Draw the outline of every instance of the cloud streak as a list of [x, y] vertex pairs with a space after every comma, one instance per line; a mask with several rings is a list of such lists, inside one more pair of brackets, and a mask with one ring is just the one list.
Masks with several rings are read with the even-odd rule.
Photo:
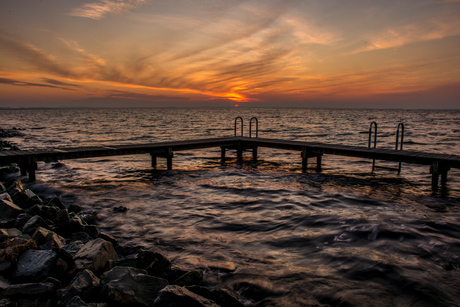
[[103, 0], [93, 3], [87, 3], [80, 7], [73, 10], [68, 14], [72, 16], [88, 18], [96, 20], [102, 19], [108, 15], [119, 14], [130, 11], [148, 3], [148, 0]]

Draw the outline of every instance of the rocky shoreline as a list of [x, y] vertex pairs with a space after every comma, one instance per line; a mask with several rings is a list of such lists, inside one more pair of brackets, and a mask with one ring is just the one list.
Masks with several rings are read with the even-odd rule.
[[[199, 269], [186, 271], [176, 266], [165, 256], [160, 253], [137, 246], [123, 246], [111, 235], [100, 231], [96, 225], [97, 213], [84, 211], [80, 206], [74, 204], [66, 205], [57, 197], [38, 195], [24, 186], [16, 176], [0, 183], [0, 306], [192, 306], [244, 306], [238, 294], [226, 289], [202, 287], [203, 271]], [[15, 171], [11, 166], [1, 168], [5, 172]], [[124, 212], [118, 206], [114, 212]]]

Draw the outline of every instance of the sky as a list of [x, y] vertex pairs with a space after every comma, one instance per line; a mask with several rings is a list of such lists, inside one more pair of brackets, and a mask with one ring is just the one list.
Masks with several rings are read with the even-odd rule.
[[0, 107], [235, 107], [296, 107], [319, 108], [460, 108], [460, 0], [281, 0], [70, 0], [0, 0]]

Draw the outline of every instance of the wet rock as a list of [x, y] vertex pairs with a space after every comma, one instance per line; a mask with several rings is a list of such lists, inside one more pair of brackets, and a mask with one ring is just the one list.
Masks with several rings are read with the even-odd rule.
[[20, 214], [24, 212], [21, 208], [16, 205], [8, 200], [4, 199], [0, 199], [0, 216], [4, 218], [15, 218]]
[[70, 229], [68, 229], [72, 232], [77, 232], [82, 231], [84, 227], [84, 223], [83, 222], [78, 215], [74, 213], [70, 213]]
[[22, 232], [26, 234], [33, 234], [38, 227], [49, 228], [49, 227], [43, 218], [37, 215], [35, 215], [26, 222], [22, 229]]
[[274, 291], [261, 285], [258, 285], [253, 283], [245, 282], [240, 282], [242, 283], [235, 284], [234, 287], [241, 295], [242, 296], [249, 299], [253, 301], [260, 301], [268, 297], [273, 296], [277, 296], [282, 295], [282, 293]]
[[71, 219], [69, 213], [67, 209], [61, 209], [57, 212], [55, 222], [56, 226], [57, 226], [62, 229], [69, 229]]
[[111, 242], [115, 249], [117, 245], [118, 247], [118, 239], [104, 232], [100, 232], [99, 234], [99, 238], [101, 238], [109, 242]]
[[21, 208], [26, 209], [38, 204], [38, 205], [42, 205], [43, 203], [40, 197], [38, 196], [30, 190], [28, 189], [20, 191], [13, 196], [15, 197], [12, 196], [14, 202], [20, 206]]
[[9, 281], [5, 278], [1, 276], [0, 277], [0, 290], [4, 289], [4, 288], [9, 286], [11, 285]]
[[71, 204], [68, 208], [68, 212], [71, 213], [78, 213], [82, 211], [82, 209], [79, 205], [75, 204]]
[[110, 268], [114, 261], [118, 260], [118, 257], [111, 243], [102, 239], [98, 238], [87, 243], [81, 248], [75, 256], [75, 262], [77, 269], [81, 270], [86, 269], [92, 270], [95, 273], [104, 271]]
[[58, 208], [53, 206], [39, 205], [34, 205], [34, 206], [30, 208], [27, 212], [28, 214], [33, 216], [37, 215], [42, 217], [45, 221], [47, 219], [55, 221], [57, 214], [59, 210]]
[[22, 234], [18, 229], [14, 228], [9, 228], [7, 229], [0, 229], [0, 242], [3, 242], [9, 239], [22, 235]]
[[40, 295], [53, 292], [55, 286], [51, 283], [25, 283], [21, 284], [17, 284], [11, 285], [0, 290], [0, 295], [8, 297], [13, 296], [33, 296]]
[[80, 241], [86, 244], [88, 242], [94, 239], [87, 233], [82, 231], [81, 231], [79, 232], [72, 233], [70, 237], [70, 241]]
[[99, 229], [94, 225], [85, 225], [83, 229], [84, 232], [88, 233], [88, 235], [92, 238], [98, 238], [99, 236]]
[[0, 181], [0, 195], [7, 192], [6, 188]]
[[202, 283], [203, 279], [203, 274], [202, 270], [197, 269], [199, 270], [194, 270], [186, 273], [173, 282], [173, 284], [181, 286], [186, 286], [199, 285]]
[[33, 249], [37, 247], [35, 241], [31, 239], [31, 237], [25, 234], [9, 239], [1, 244], [0, 255], [0, 263], [6, 261], [10, 261], [16, 263], [20, 255], [24, 252], [28, 250]]
[[79, 296], [75, 296], [64, 306], [67, 307], [89, 307]]
[[22, 229], [23, 227], [27, 222], [29, 220], [33, 217], [32, 216], [26, 213], [21, 213], [23, 214], [18, 215], [15, 221], [15, 223], [14, 227], [18, 229]]
[[0, 264], [0, 276], [6, 276], [10, 274], [13, 268], [13, 265], [11, 261], [1, 261]]
[[81, 298], [82, 300], [90, 302], [99, 300], [101, 296], [100, 287], [100, 280], [94, 273], [89, 270], [85, 269], [77, 274], [75, 278], [71, 281], [67, 289], [61, 292], [60, 293], [59, 305], [66, 305], [73, 297], [77, 296]]
[[7, 200], [11, 202], [13, 202], [13, 200], [10, 196], [5, 190], [4, 192], [0, 193], [0, 200]]
[[48, 203], [47, 206], [54, 206], [60, 209], [66, 209], [66, 208], [61, 199], [57, 197], [52, 198]]
[[222, 307], [244, 307], [244, 304], [238, 299], [237, 295], [233, 293], [226, 289], [215, 289], [211, 290], [207, 288], [199, 286], [184, 287], [196, 294], [206, 298], [212, 300]]
[[87, 212], [79, 214], [79, 216], [82, 221], [85, 225], [91, 225], [95, 224], [98, 217], [96, 212]]
[[[13, 302], [12, 300], [5, 298], [1, 298], [0, 301], [0, 306], [5, 307], [15, 307], [17, 306], [16, 302]], [[0, 168], [0, 175], [1, 173], [1, 166]]]
[[158, 296], [155, 300], [153, 306], [156, 307], [177, 307], [181, 306], [200, 307], [220, 307], [214, 301], [207, 299], [192, 292], [182, 287], [175, 285], [169, 285], [159, 292]]
[[136, 265], [137, 268], [144, 269], [151, 275], [156, 276], [160, 276], [171, 268], [171, 263], [166, 257], [159, 253], [148, 250], [141, 249], [138, 254]]
[[114, 207], [113, 210], [114, 212], [121, 213], [126, 212], [128, 210], [127, 207], [121, 206], [117, 206], [119, 207]]
[[69, 253], [72, 257], [73, 258], [84, 245], [85, 244], [84, 242], [79, 240], [74, 240], [76, 241], [73, 241], [68, 244], [67, 244], [62, 248], [65, 252]]
[[1, 218], [0, 216], [0, 228], [11, 228], [15, 226], [15, 223], [16, 219], [14, 218]]
[[52, 231], [44, 228], [42, 227], [38, 227], [32, 236], [32, 240], [33, 239], [36, 241], [37, 245], [41, 245], [46, 243], [51, 242], [51, 247], [54, 248], [61, 248], [63, 247], [65, 243], [65, 239], [59, 235]]
[[148, 275], [146, 271], [141, 269], [122, 267], [116, 267], [101, 276], [104, 292], [108, 300], [114, 304], [128, 306], [132, 305], [151, 306], [159, 291], [168, 285], [167, 280], [160, 278]]
[[172, 283], [180, 277], [187, 273], [188, 271], [182, 268], [177, 266], [172, 266], [171, 269], [162, 274], [162, 277], [167, 279], [170, 283]]
[[25, 282], [40, 282], [49, 277], [50, 273], [57, 261], [57, 256], [56, 252], [49, 250], [31, 250], [26, 251], [19, 257], [14, 275], [15, 280]]

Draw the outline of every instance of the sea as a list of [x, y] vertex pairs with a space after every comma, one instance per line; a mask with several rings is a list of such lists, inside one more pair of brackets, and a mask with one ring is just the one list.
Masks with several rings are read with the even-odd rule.
[[[173, 170], [166, 170], [166, 159], [158, 158], [157, 167], [152, 169], [150, 155], [138, 155], [39, 162], [36, 182], [26, 184], [34, 193], [60, 196], [66, 205], [77, 204], [88, 210], [97, 212], [99, 229], [115, 236], [125, 246], [141, 246], [163, 253], [179, 268], [204, 270], [204, 286], [226, 288], [238, 294], [247, 306], [460, 306], [460, 169], [450, 169], [447, 181], [436, 190], [432, 190], [429, 166], [403, 163], [400, 172], [379, 167], [397, 168], [399, 163], [375, 160], [376, 169], [372, 173], [372, 160], [330, 155], [323, 155], [321, 172], [317, 170], [314, 157], [309, 162], [309, 169], [302, 173], [300, 153], [273, 149], [259, 148], [257, 161], [250, 152], [244, 153], [242, 162], [237, 161], [235, 152], [228, 149], [226, 161], [221, 161], [220, 148], [174, 152]], [[161, 108], [127, 109], [68, 109], [0, 110], [0, 129], [19, 129], [21, 135], [7, 139], [22, 149], [93, 146], [148, 143], [233, 136], [235, 132], [235, 117], [243, 118], [243, 135], [248, 136], [250, 119], [258, 118], [258, 137], [368, 147], [370, 122], [377, 122], [377, 148], [395, 148], [397, 124], [404, 123], [403, 149], [443, 154], [460, 154], [460, 110], [297, 109], [277, 108]], [[127, 212], [114, 212], [113, 207], [127, 207]], [[255, 133], [255, 120], [252, 121], [252, 137]], [[236, 131], [240, 134], [240, 120]]]

